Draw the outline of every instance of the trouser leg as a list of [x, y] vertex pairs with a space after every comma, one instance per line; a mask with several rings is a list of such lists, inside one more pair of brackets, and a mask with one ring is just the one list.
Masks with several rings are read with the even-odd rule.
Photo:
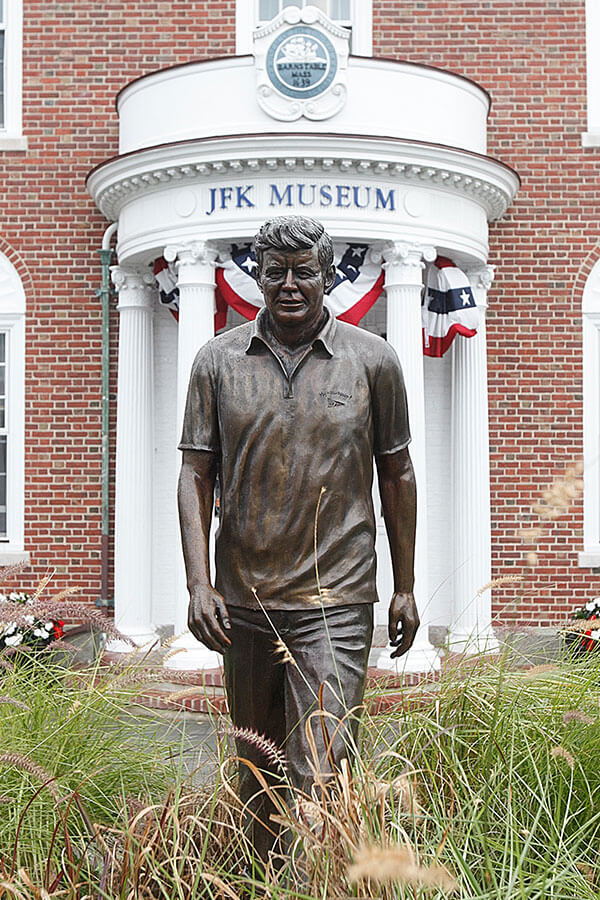
[[[285, 714], [287, 725], [286, 755], [290, 780], [294, 786], [309, 793], [315, 775], [311, 763], [325, 775], [338, 767], [342, 758], [351, 756], [357, 740], [359, 720], [359, 708], [362, 704], [373, 629], [373, 608], [370, 603], [352, 606], [287, 613], [289, 629], [285, 639], [295, 663], [286, 665], [285, 700]], [[314, 737], [317, 759], [313, 758], [307, 734], [307, 724]], [[319, 695], [322, 699], [323, 707], [332, 717], [309, 715], [319, 709]]]
[[[285, 669], [278, 661], [274, 649], [275, 634], [262, 612], [229, 607], [231, 626], [231, 646], [224, 655], [225, 684], [230, 714], [234, 727], [250, 729], [254, 733], [263, 735], [279, 747], [283, 747], [286, 735], [285, 714]], [[269, 820], [276, 809], [248, 766], [239, 762], [239, 792], [242, 803], [247, 806], [246, 831], [258, 857], [266, 862], [280, 828]], [[268, 759], [252, 741], [243, 740], [238, 737], [235, 742], [238, 756], [251, 762], [262, 771], [269, 785], [278, 786], [281, 772], [273, 761]]]

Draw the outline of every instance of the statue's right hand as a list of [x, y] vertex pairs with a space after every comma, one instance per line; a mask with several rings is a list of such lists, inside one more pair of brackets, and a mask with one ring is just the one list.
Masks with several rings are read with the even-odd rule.
[[208, 584], [191, 591], [188, 615], [188, 627], [193, 636], [212, 650], [222, 653], [232, 643], [226, 632], [231, 627], [227, 609], [223, 597], [213, 588]]

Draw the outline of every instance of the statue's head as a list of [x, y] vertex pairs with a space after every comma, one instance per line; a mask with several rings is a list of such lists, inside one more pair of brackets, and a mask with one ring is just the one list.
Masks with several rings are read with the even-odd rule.
[[254, 240], [255, 251], [258, 267], [258, 282], [264, 296], [265, 304], [275, 321], [286, 328], [297, 326], [302, 329], [318, 320], [322, 313], [324, 293], [332, 286], [335, 278], [335, 268], [333, 264], [333, 247], [331, 239], [320, 222], [310, 218], [298, 216], [276, 217], [264, 223]]

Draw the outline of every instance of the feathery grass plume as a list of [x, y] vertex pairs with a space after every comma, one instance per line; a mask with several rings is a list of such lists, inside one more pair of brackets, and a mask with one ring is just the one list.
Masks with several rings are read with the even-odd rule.
[[415, 779], [406, 774], [402, 774], [391, 782], [390, 786], [393, 797], [399, 801], [401, 809], [410, 816], [417, 820], [422, 820], [424, 817], [424, 812], [418, 801], [418, 794]]
[[81, 592], [81, 587], [67, 587], [51, 597], [49, 602], [55, 604], [61, 602], [66, 598], [77, 594]]
[[521, 673], [524, 678], [532, 678], [543, 674], [556, 673], [560, 670], [557, 664], [549, 663], [545, 663], [541, 664], [535, 665]]
[[572, 722], [576, 722], [587, 725], [595, 723], [596, 719], [577, 709], [573, 709], [565, 712], [562, 717], [562, 721], [566, 724]]
[[57, 801], [63, 798], [55, 783], [55, 777], [34, 761], [23, 755], [15, 753], [0, 753], [0, 764], [9, 767], [13, 767], [19, 770], [24, 771], [43, 783], [48, 790]]
[[27, 566], [27, 562], [21, 562], [5, 567], [0, 567], [0, 585], [4, 585], [6, 581], [12, 580], [16, 575], [20, 575]]
[[172, 648], [164, 655], [163, 659], [163, 663], [168, 660], [181, 653], [187, 651], [187, 647], [179, 647], [177, 648]]
[[47, 572], [40, 580], [32, 595], [32, 599], [34, 603], [38, 600], [50, 581], [54, 575], [56, 570], [54, 569]]
[[287, 771], [287, 762], [284, 755], [274, 742], [264, 736], [249, 728], [245, 728], [233, 725], [229, 725], [224, 729], [224, 733], [231, 736], [235, 739], [254, 747], [270, 762], [280, 767], [283, 771]]
[[573, 770], [575, 766], [575, 759], [571, 753], [567, 749], [560, 745], [555, 745], [551, 750], [551, 756], [556, 759], [563, 759], [568, 765]]
[[583, 633], [596, 630], [595, 625], [600, 626], [600, 622], [592, 619], [575, 619], [577, 620], [572, 620], [565, 623], [560, 626], [561, 630], [568, 633]]
[[96, 627], [100, 631], [119, 639], [135, 648], [134, 642], [128, 637], [123, 635], [102, 612], [88, 608], [85, 604], [74, 602], [63, 602], [56, 604], [49, 601], [38, 601], [33, 603], [20, 605], [9, 603], [0, 603], [0, 622], [15, 622], [19, 624], [27, 624], [27, 617], [33, 617], [42, 621], [53, 621], [59, 619], [65, 619], [76, 620]]
[[476, 596], [478, 597], [487, 591], [508, 584], [517, 583], [523, 581], [524, 577], [521, 575], [505, 575], [503, 576], [499, 576], [478, 589]]
[[288, 647], [281, 638], [277, 638], [274, 642], [274, 654], [279, 656], [278, 662], [284, 664], [291, 664], [296, 666], [297, 664]]
[[29, 706], [22, 701], [16, 699], [16, 698], [6, 695], [0, 695], [0, 704], [5, 704], [12, 705], [23, 710], [28, 711], [30, 710]]
[[178, 702], [187, 698], [197, 696], [200, 688], [196, 685], [194, 686], [190, 686], [184, 689], [178, 691], [170, 692], [163, 697], [168, 701], [166, 702]]
[[415, 862], [414, 854], [408, 845], [401, 845], [385, 847], [374, 845], [361, 848], [356, 854], [353, 862], [348, 869], [348, 879], [352, 884], [365, 879], [378, 884], [399, 883], [418, 887], [438, 889], [444, 892], [451, 892], [457, 888], [456, 881], [445, 868], [435, 865], [427, 867], [421, 866]]

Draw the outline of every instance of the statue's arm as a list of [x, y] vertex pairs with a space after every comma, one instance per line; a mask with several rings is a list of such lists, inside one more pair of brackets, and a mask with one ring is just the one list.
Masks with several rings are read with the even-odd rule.
[[212, 514], [214, 489], [218, 463], [217, 453], [201, 450], [184, 450], [178, 488], [179, 515], [188, 591], [190, 595], [188, 626], [192, 634], [209, 648], [221, 653], [231, 642], [227, 634], [230, 625], [224, 598], [212, 587], [210, 575], [209, 537]]
[[394, 592], [389, 609], [389, 639], [395, 649], [390, 656], [397, 657], [407, 652], [413, 644], [419, 624], [419, 617], [413, 593], [414, 579], [414, 559], [416, 524], [416, 487], [414, 471], [407, 448], [394, 453], [377, 455], [376, 460], [381, 501], [390, 548], [394, 581]]

